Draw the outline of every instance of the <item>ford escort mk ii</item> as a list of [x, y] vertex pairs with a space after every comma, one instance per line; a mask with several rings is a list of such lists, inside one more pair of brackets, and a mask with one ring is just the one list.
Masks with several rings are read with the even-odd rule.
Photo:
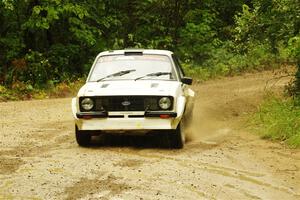
[[185, 141], [185, 128], [192, 116], [194, 91], [187, 87], [192, 84], [192, 79], [185, 76], [184, 72], [181, 66], [173, 52], [164, 50], [116, 50], [102, 52], [96, 58], [92, 66], [86, 82], [79, 91], [76, 97], [72, 99], [72, 110], [75, 122], [75, 134], [77, 143], [81, 146], [88, 146], [91, 140], [91, 135], [106, 134], [148, 134], [153, 133], [166, 134], [173, 148], [182, 148]]

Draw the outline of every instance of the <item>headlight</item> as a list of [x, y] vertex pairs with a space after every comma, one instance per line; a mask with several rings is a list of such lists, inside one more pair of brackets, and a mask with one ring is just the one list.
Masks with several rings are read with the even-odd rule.
[[159, 101], [159, 105], [161, 109], [166, 110], [170, 108], [172, 103], [171, 104], [171, 99], [168, 97], [162, 97]]
[[89, 111], [90, 110], [94, 107], [94, 103], [92, 99], [90, 98], [84, 98], [81, 102], [81, 106], [84, 110]]

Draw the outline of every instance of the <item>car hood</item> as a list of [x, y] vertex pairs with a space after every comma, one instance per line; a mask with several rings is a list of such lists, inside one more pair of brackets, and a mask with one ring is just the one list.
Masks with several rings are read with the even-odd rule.
[[176, 81], [159, 81], [155, 80], [151, 81], [147, 80], [136, 80], [138, 81], [130, 80], [126, 80], [122, 81], [114, 81], [92, 82], [87, 82], [79, 91], [78, 96], [103, 96], [126, 95], [158, 95], [175, 96], [180, 88], [181, 83]]

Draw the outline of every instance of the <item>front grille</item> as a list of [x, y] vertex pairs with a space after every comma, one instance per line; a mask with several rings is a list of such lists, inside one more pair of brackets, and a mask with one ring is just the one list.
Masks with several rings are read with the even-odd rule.
[[[137, 97], [132, 97], [134, 96], [128, 97], [121, 96], [117, 96], [115, 97], [97, 98], [96, 102], [105, 102], [103, 106], [105, 110], [110, 111], [140, 111], [145, 110], [144, 103], [144, 98], [139, 96]], [[97, 105], [99, 104], [97, 103], [96, 103]]]
[[[161, 97], [162, 96], [100, 96], [96, 97], [88, 97], [93, 99], [95, 104], [92, 110], [90, 111], [108, 111], [106, 112], [115, 111], [147, 111], [145, 110], [152, 111], [156, 111], [161, 110], [158, 104], [158, 102]], [[172, 110], [173, 106], [172, 104], [172, 106], [167, 110]], [[80, 99], [80, 103], [81, 101], [84, 97], [81, 97]], [[172, 103], [173, 101], [173, 97], [168, 97], [171, 98]], [[81, 107], [81, 111], [83, 111], [82, 109]]]

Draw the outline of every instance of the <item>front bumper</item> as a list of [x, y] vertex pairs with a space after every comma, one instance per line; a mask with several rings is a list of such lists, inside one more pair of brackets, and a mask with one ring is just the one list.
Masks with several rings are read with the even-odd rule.
[[123, 113], [113, 112], [109, 113], [105, 112], [85, 113], [76, 113], [75, 122], [79, 130], [88, 130], [111, 131], [138, 131], [136, 130], [142, 131], [161, 130], [176, 129], [178, 124], [180, 121], [181, 117], [176, 115], [178, 114], [174, 112], [141, 112], [127, 113], [121, 112]]

